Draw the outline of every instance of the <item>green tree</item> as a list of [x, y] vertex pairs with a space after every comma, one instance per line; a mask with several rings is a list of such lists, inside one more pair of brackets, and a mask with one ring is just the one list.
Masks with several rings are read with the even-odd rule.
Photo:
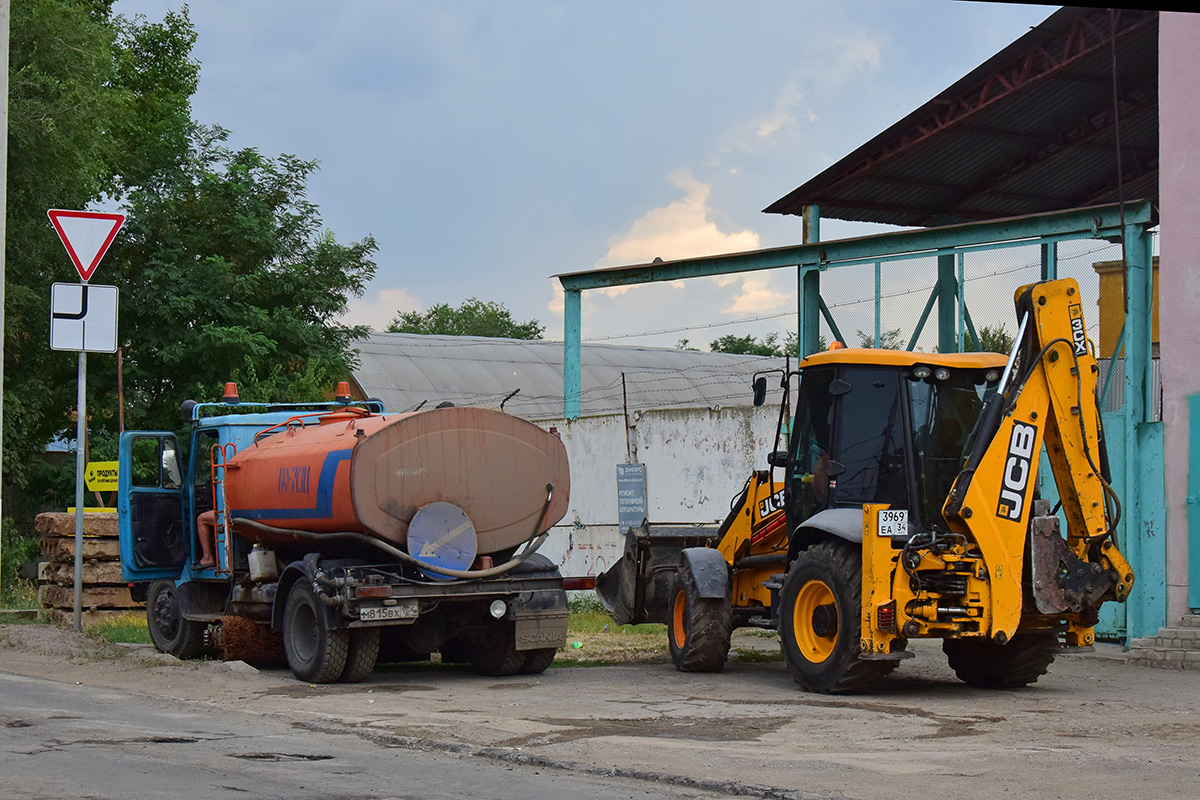
[[[1014, 336], [1007, 331], [1007, 326], [1001, 323], [994, 326], [985, 326], [978, 331], [980, 342], [979, 350], [983, 352], [991, 352], [1007, 354], [1011, 352], [1014, 342]], [[973, 350], [973, 341], [968, 334], [967, 339], [967, 350]]]
[[[903, 350], [906, 346], [901, 334], [901, 329], [882, 330], [880, 334], [880, 340], [879, 349]], [[858, 346], [865, 348], [874, 348], [874, 332], [868, 333], [858, 329], [856, 332], [859, 342]]]
[[128, 196], [129, 221], [110, 257], [123, 283], [121, 332], [125, 346], [124, 371], [129, 427], [174, 427], [182, 400], [215, 398], [225, 380], [237, 380], [247, 400], [312, 400], [353, 367], [352, 342], [368, 333], [367, 326], [347, 326], [337, 321], [350, 296], [359, 296], [376, 269], [371, 257], [377, 246], [371, 237], [345, 246], [323, 229], [317, 208], [306, 199], [306, 184], [317, 163], [286, 155], [270, 160], [251, 148], [235, 151], [224, 146], [227, 134], [219, 128], [199, 128], [193, 138], [193, 151], [187, 161], [155, 187], [133, 189]]
[[[183, 160], [190, 129], [190, 102], [198, 77], [198, 65], [189, 55], [196, 36], [185, 11], [167, 14], [161, 24], [115, 17], [105, 0], [18, 0], [11, 9], [4, 381], [4, 473], [18, 487], [27, 484], [48, 440], [73, 427], [75, 357], [48, 350], [49, 286], [54, 282], [78, 279], [45, 214], [48, 208], [84, 208], [103, 197], [116, 198], [133, 185], [154, 183]], [[88, 367], [104, 365], [105, 358], [92, 358]], [[110, 282], [107, 261], [100, 282]]]
[[[779, 333], [773, 332], [765, 335], [761, 341], [752, 335], [743, 336], [727, 335], [719, 338], [710, 343], [710, 350], [714, 352], [796, 358], [799, 352], [799, 336], [797, 331], [788, 331], [780, 342]], [[825, 336], [821, 334], [818, 338], [818, 351], [826, 349], [827, 345]]]
[[424, 312], [416, 311], [400, 312], [387, 328], [387, 332], [433, 335], [470, 336], [535, 340], [542, 338], [545, 326], [535, 319], [520, 323], [513, 318], [511, 313], [503, 304], [492, 301], [481, 301], [473, 297], [464, 301], [456, 308], [440, 302]]

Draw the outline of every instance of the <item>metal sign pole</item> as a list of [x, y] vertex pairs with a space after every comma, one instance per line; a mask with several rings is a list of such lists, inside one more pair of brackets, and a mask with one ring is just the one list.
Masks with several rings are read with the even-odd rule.
[[73, 626], [76, 631], [82, 631], [81, 612], [83, 550], [83, 523], [86, 417], [86, 352], [81, 351], [78, 356], [78, 385], [77, 408], [76, 457], [75, 530]]

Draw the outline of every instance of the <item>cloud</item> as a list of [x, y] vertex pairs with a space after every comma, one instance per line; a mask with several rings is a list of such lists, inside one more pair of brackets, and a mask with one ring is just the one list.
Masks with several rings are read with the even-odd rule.
[[381, 289], [376, 292], [376, 299], [350, 299], [347, 310], [339, 320], [342, 324], [356, 325], [365, 324], [370, 326], [376, 331], [384, 331], [400, 311], [423, 311], [423, 305], [405, 289]]
[[722, 308], [722, 313], [740, 316], [748, 316], [780, 311], [793, 304], [795, 294], [780, 291], [774, 288], [774, 276], [769, 274], [756, 273], [741, 278], [741, 291], [728, 306]]
[[610, 238], [608, 254], [596, 262], [596, 267], [601, 267], [647, 263], [659, 258], [669, 260], [760, 249], [759, 235], [750, 229], [730, 233], [722, 232], [709, 216], [708, 202], [712, 185], [697, 180], [687, 169], [680, 169], [670, 174], [670, 180], [685, 193], [684, 197], [661, 208], [651, 209], [635, 222], [626, 233]]

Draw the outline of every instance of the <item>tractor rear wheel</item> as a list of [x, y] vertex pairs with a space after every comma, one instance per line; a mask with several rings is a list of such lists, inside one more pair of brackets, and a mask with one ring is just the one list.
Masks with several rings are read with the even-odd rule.
[[716, 598], [701, 597], [694, 575], [686, 558], [676, 573], [668, 611], [668, 638], [672, 661], [680, 672], [716, 672], [723, 668], [730, 648], [732, 629], [732, 607], [730, 597]]
[[818, 543], [797, 556], [786, 575], [781, 591], [780, 638], [785, 661], [795, 682], [808, 691], [835, 694], [857, 693], [869, 690], [896, 666], [897, 661], [860, 660], [862, 562], [860, 548], [847, 542], [837, 540]]
[[356, 683], [365, 680], [374, 670], [380, 651], [381, 629], [377, 627], [350, 629], [346, 662], [339, 678], [339, 682]]
[[184, 618], [176, 586], [173, 581], [161, 580], [153, 583], [147, 594], [146, 605], [148, 630], [154, 645], [161, 652], [170, 654], [181, 659], [195, 659], [204, 653], [204, 635], [208, 625]]
[[308, 581], [300, 580], [293, 585], [286, 601], [283, 624], [283, 638], [288, 663], [297, 679], [312, 683], [329, 683], [338, 680], [346, 664], [349, 647], [349, 630], [331, 627], [323, 605]]
[[943, 643], [943, 651], [947, 655], [949, 664], [959, 678], [972, 687], [989, 689], [1017, 688], [1036, 682], [1041, 675], [1045, 674], [1055, 658], [1058, 644], [1057, 635], [1051, 632], [1016, 633], [1006, 644], [1001, 645], [990, 639], [976, 638], [946, 639]]

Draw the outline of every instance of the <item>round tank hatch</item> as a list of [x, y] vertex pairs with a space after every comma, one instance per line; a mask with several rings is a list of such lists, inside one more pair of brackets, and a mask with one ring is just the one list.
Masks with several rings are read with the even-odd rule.
[[[460, 570], [469, 569], [476, 557], [478, 544], [475, 528], [467, 514], [458, 506], [452, 503], [439, 501], [427, 504], [417, 511], [408, 527], [407, 542], [409, 553], [421, 561], [435, 566]], [[428, 577], [441, 580], [452, 580], [449, 576], [422, 570]]]

